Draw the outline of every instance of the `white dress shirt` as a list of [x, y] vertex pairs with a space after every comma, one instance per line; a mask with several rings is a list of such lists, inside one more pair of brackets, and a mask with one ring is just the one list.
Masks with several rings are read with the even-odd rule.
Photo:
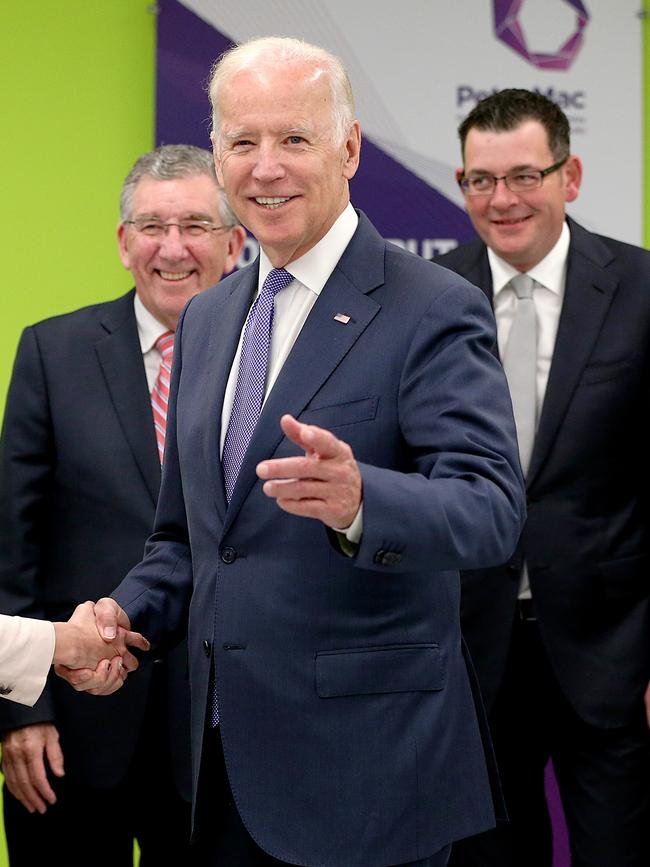
[[[545, 394], [565, 291], [567, 259], [570, 241], [570, 231], [565, 221], [558, 241], [544, 259], [526, 273], [535, 281], [533, 300], [536, 313], [538, 334], [537, 357], [537, 419], [540, 414]], [[513, 289], [507, 285], [512, 278], [520, 272], [495, 254], [489, 247], [488, 256], [493, 282], [494, 311], [496, 320], [499, 351], [502, 357], [508, 339], [516, 305], [516, 295]]]
[[[526, 273], [534, 280], [533, 299], [537, 322], [537, 363], [536, 376], [537, 402], [537, 421], [540, 416], [546, 390], [565, 291], [567, 263], [570, 240], [570, 229], [565, 221], [558, 240], [547, 256]], [[519, 272], [488, 248], [488, 256], [493, 284], [494, 311], [496, 320], [499, 352], [502, 357], [506, 346], [516, 307], [516, 293], [507, 283]], [[524, 562], [521, 577], [519, 599], [531, 599], [531, 594], [527, 566]]]
[[171, 329], [161, 323], [149, 312], [140, 299], [136, 292], [134, 299], [134, 308], [140, 344], [149, 392], [152, 391], [159, 372], [162, 357], [155, 344], [159, 337]]
[[44, 688], [53, 658], [55, 646], [55, 633], [53, 624], [47, 621], [15, 616], [0, 615], [0, 694], [7, 699], [31, 706], [35, 703]]
[[[287, 265], [285, 269], [294, 277], [293, 281], [275, 297], [275, 307], [264, 398], [265, 402], [307, 318], [319, 295], [353, 236], [358, 224], [358, 216], [349, 202], [325, 236], [303, 256]], [[222, 408], [220, 454], [222, 452], [236, 387], [244, 328], [234, 357], [227, 384]], [[257, 296], [261, 291], [265, 279], [273, 267], [263, 249], [261, 249]], [[361, 507], [352, 525], [344, 531], [349, 541], [358, 542], [362, 531], [362, 509]]]

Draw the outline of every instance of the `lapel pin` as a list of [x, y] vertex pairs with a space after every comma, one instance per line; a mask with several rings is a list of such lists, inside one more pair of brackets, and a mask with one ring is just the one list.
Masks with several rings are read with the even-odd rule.
[[349, 315], [342, 313], [338, 313], [333, 316], [334, 320], [343, 324], [347, 324], [351, 321], [351, 317]]

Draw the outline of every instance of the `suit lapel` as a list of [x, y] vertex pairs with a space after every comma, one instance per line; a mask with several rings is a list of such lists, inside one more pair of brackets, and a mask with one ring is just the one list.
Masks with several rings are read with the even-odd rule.
[[571, 236], [565, 292], [551, 367], [527, 480], [529, 488], [542, 466], [564, 417], [578, 381], [594, 347], [618, 285], [616, 276], [605, 269], [612, 259], [611, 253], [602, 241], [570, 221]]
[[133, 291], [116, 302], [104, 315], [100, 323], [105, 334], [97, 342], [95, 347], [111, 399], [126, 439], [130, 447], [145, 484], [155, 505], [157, 501], [160, 482], [160, 468], [150, 402], [133, 306]]
[[[366, 294], [383, 283], [385, 243], [361, 214], [358, 229], [315, 303], [266, 401], [249, 445], [228, 510], [224, 532], [228, 528], [257, 479], [255, 468], [260, 461], [273, 455], [283, 437], [279, 422], [285, 412], [298, 417], [314, 395], [350, 350], [380, 309], [380, 305]], [[346, 325], [333, 317], [342, 313], [351, 318]]]
[[232, 288], [219, 304], [214, 308], [210, 338], [209, 350], [210, 366], [210, 381], [206, 383], [206, 392], [209, 406], [207, 432], [205, 440], [204, 465], [213, 468], [214, 473], [213, 486], [215, 493], [215, 504], [220, 517], [224, 518], [228, 505], [226, 500], [222, 465], [220, 457], [221, 423], [222, 409], [227, 383], [243, 325], [254, 296], [257, 285], [259, 269], [259, 259], [249, 267], [229, 278]]
[[493, 290], [492, 277], [486, 247], [481, 244], [477, 249], [476, 254], [468, 263], [467, 267], [459, 271], [468, 281], [484, 291], [490, 302], [493, 306]]
[[[606, 269], [612, 259], [611, 253], [601, 240], [569, 219], [571, 236], [564, 301], [560, 318], [553, 357], [527, 479], [527, 488], [531, 485], [541, 469], [564, 417], [581, 373], [589, 358], [617, 288], [617, 278]], [[493, 303], [492, 279], [486, 247], [482, 244], [471, 251], [466, 263], [456, 269], [468, 280], [483, 289]]]

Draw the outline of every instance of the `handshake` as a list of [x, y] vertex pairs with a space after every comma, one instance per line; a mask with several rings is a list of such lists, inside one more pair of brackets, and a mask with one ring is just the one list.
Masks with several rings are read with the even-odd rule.
[[150, 644], [140, 633], [131, 631], [128, 617], [115, 601], [105, 597], [95, 604], [89, 601], [78, 605], [68, 622], [54, 622], [55, 646], [53, 662], [56, 673], [77, 690], [99, 695], [108, 695], [121, 687], [129, 673], [135, 671], [140, 663], [130, 651], [129, 647], [145, 651], [149, 650]]

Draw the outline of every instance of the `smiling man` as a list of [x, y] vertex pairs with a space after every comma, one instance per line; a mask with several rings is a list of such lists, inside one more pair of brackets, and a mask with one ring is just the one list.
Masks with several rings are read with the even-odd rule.
[[[133, 276], [136, 289], [119, 298], [27, 327], [20, 341], [8, 397], [0, 457], [0, 611], [56, 620], [68, 617], [77, 603], [111, 591], [140, 556], [152, 525], [159, 487], [171, 353], [177, 320], [187, 300], [214, 284], [235, 265], [244, 239], [218, 185], [210, 152], [190, 146], [168, 145], [143, 155], [123, 183], [118, 240], [121, 260]], [[34, 708], [1, 705], [5, 829], [12, 867], [45, 863], [59, 850], [67, 865], [133, 865], [133, 837], [139, 839], [143, 864], [186, 863], [190, 841], [187, 652], [184, 646], [133, 679], [101, 708], [52, 677]], [[116, 804], [122, 813], [100, 849], [89, 859], [91, 827], [98, 816], [115, 815]]]
[[499, 349], [510, 384], [528, 493], [528, 520], [515, 557], [498, 569], [462, 574], [462, 622], [487, 705], [511, 823], [454, 847], [452, 863], [458, 867], [550, 867], [553, 858], [550, 825], [544, 795], [544, 766], [552, 757], [566, 815], [574, 867], [641, 867], [650, 863], [648, 826], [650, 801], [650, 741], [642, 703], [650, 669], [648, 553], [649, 529], [646, 404], [649, 386], [650, 314], [650, 253], [589, 232], [565, 215], [565, 206], [578, 196], [582, 175], [581, 160], [570, 152], [569, 121], [556, 105], [538, 93], [509, 88], [481, 101], [459, 127], [464, 167], [456, 172], [468, 212], [481, 239], [436, 260], [482, 288], [494, 304]]
[[[447, 863], [450, 841], [493, 825], [495, 808], [484, 744], [459, 631], [459, 568], [498, 562], [511, 552], [522, 524], [523, 504], [512, 416], [503, 372], [492, 352], [495, 331], [484, 294], [460, 278], [387, 243], [349, 201], [349, 183], [360, 161], [360, 132], [348, 79], [340, 61], [322, 49], [293, 39], [267, 38], [233, 48], [217, 63], [211, 79], [216, 167], [236, 214], [261, 243], [259, 260], [190, 302], [178, 326], [166, 461], [156, 525], [144, 557], [113, 595], [94, 606], [102, 628], [134, 622], [161, 649], [189, 629], [197, 861], [204, 867], [289, 864], [358, 867], [411, 864], [439, 867]], [[64, 673], [79, 687], [96, 687], [91, 672]]]

